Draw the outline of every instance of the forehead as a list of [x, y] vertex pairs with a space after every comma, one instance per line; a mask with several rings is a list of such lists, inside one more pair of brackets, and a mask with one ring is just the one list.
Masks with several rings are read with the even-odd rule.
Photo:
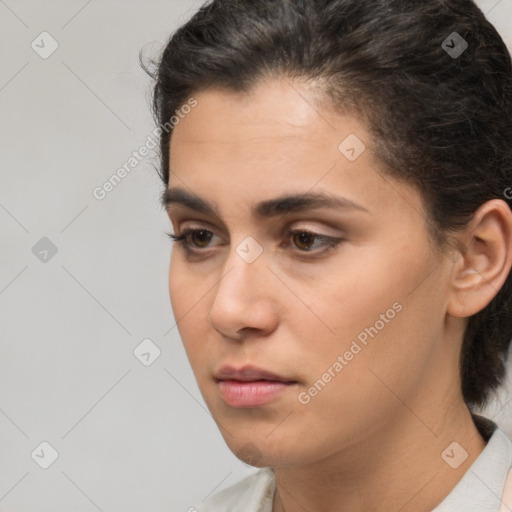
[[[287, 80], [273, 80], [259, 83], [250, 93], [241, 93], [220, 89], [209, 89], [194, 95], [198, 105], [175, 126], [170, 145], [170, 187], [186, 188], [191, 192], [233, 212], [236, 205], [246, 208], [264, 200], [281, 196], [286, 193], [317, 192], [340, 195], [361, 205], [368, 210], [388, 209], [390, 215], [400, 209], [400, 214], [424, 215], [417, 191], [389, 177], [384, 178], [372, 153], [372, 141], [364, 124], [356, 115], [335, 113], [327, 108], [325, 99], [318, 96], [313, 87]], [[347, 139], [359, 154], [354, 159], [346, 157]]]
[[[314, 123], [319, 114], [316, 104], [320, 99], [314, 87], [298, 82], [292, 82], [287, 79], [269, 79], [256, 82], [249, 91], [237, 92], [222, 88], [210, 88], [194, 94], [198, 105], [187, 115], [187, 119], [197, 118], [199, 113], [202, 117], [215, 117], [215, 123], [193, 127], [200, 128], [201, 134], [213, 137], [217, 134], [223, 133], [242, 123], [245, 129], [257, 131], [261, 125], [272, 125], [276, 131], [285, 137], [289, 135], [290, 130], [304, 128]], [[182, 132], [181, 135], [186, 135], [186, 124], [190, 127], [191, 123], [179, 123], [176, 127], [175, 132]], [[236, 139], [237, 131], [230, 134]]]
[[[251, 157], [256, 150], [258, 160], [282, 158], [301, 158], [313, 149], [320, 151], [329, 151], [333, 157], [339, 157], [338, 144], [350, 133], [357, 133], [361, 139], [366, 139], [367, 145], [371, 143], [363, 125], [356, 116], [333, 116], [326, 107], [326, 101], [314, 87], [301, 82], [293, 82], [287, 79], [259, 81], [249, 92], [235, 92], [224, 89], [208, 89], [195, 94], [197, 105], [175, 128], [171, 139], [170, 150], [170, 158], [179, 158], [181, 146], [194, 144], [196, 151], [201, 151], [203, 145], [208, 145], [208, 153], [211, 158], [221, 154], [233, 159]], [[270, 154], [263, 148], [267, 148], [279, 153]]]
[[[333, 115], [326, 109], [319, 106], [320, 99], [313, 87], [285, 80], [260, 81], [249, 93], [238, 93], [221, 89], [209, 89], [194, 95], [198, 105], [176, 125], [171, 138], [169, 159], [171, 172], [186, 171], [189, 176], [199, 170], [204, 174], [209, 169], [222, 170], [223, 177], [241, 178], [245, 170], [263, 180], [271, 176], [264, 176], [266, 170], [271, 170], [273, 182], [289, 178], [288, 170], [294, 170], [297, 177], [304, 169], [321, 175], [336, 163], [349, 164], [348, 160], [340, 162], [339, 144], [351, 134], [356, 134], [369, 150], [371, 142], [364, 126], [357, 117]], [[356, 168], [355, 164], [344, 167]]]

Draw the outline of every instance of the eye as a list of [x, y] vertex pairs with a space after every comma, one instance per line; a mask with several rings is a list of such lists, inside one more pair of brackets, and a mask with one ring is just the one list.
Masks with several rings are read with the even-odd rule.
[[[195, 248], [202, 249], [208, 247], [208, 244], [214, 234], [214, 233], [208, 230], [204, 229], [191, 229], [184, 230], [181, 234], [177, 235], [170, 233], [166, 233], [171, 240], [180, 244], [189, 250], [193, 247]], [[192, 239], [194, 243], [190, 243]]]
[[[291, 240], [299, 253], [310, 253], [316, 256], [321, 255], [327, 251], [333, 249], [343, 241], [342, 239], [324, 235], [303, 229], [288, 229], [283, 233], [286, 241], [281, 247], [288, 247]], [[212, 231], [205, 229], [197, 229], [190, 228], [177, 235], [170, 233], [166, 233], [171, 240], [179, 244], [190, 254], [194, 253], [197, 254], [210, 247], [209, 245], [213, 237], [216, 236]]]
[[291, 239], [300, 252], [324, 253], [323, 249], [322, 251], [315, 250], [314, 246], [316, 241], [321, 241], [319, 245], [320, 249], [327, 247], [327, 250], [334, 248], [340, 243], [342, 242], [342, 239], [328, 236], [302, 229], [290, 229], [285, 232], [286, 237]]

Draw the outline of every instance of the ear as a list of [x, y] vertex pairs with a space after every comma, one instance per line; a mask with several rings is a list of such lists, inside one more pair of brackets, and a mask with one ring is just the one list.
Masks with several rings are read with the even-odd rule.
[[493, 199], [480, 206], [464, 230], [457, 233], [457, 258], [452, 259], [452, 268], [447, 309], [447, 313], [455, 317], [469, 317], [484, 309], [497, 294], [509, 275], [512, 265], [512, 212], [505, 201], [497, 199]]

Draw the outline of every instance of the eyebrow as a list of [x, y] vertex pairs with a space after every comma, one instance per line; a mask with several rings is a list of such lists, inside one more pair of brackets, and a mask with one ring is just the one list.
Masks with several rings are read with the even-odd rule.
[[[356, 210], [369, 213], [367, 209], [360, 205], [344, 197], [318, 192], [313, 193], [309, 193], [285, 195], [259, 202], [253, 208], [252, 212], [253, 216], [263, 218], [269, 218], [288, 213], [301, 212], [322, 208], [331, 208], [349, 210]], [[169, 206], [177, 204], [207, 215], [212, 215], [222, 219], [222, 216], [217, 205], [204, 199], [199, 196], [179, 187], [165, 189], [161, 196], [161, 203], [164, 208], [168, 209]]]

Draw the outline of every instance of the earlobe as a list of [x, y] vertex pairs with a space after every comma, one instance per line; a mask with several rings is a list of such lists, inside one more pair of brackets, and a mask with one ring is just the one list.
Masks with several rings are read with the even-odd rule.
[[464, 249], [456, 260], [451, 263], [451, 272], [450, 295], [447, 307], [447, 313], [456, 317], [469, 317], [484, 309], [495, 297], [509, 276], [512, 265], [512, 213], [509, 207], [504, 201], [495, 199], [484, 203], [475, 213], [465, 229], [461, 231], [458, 238]]

